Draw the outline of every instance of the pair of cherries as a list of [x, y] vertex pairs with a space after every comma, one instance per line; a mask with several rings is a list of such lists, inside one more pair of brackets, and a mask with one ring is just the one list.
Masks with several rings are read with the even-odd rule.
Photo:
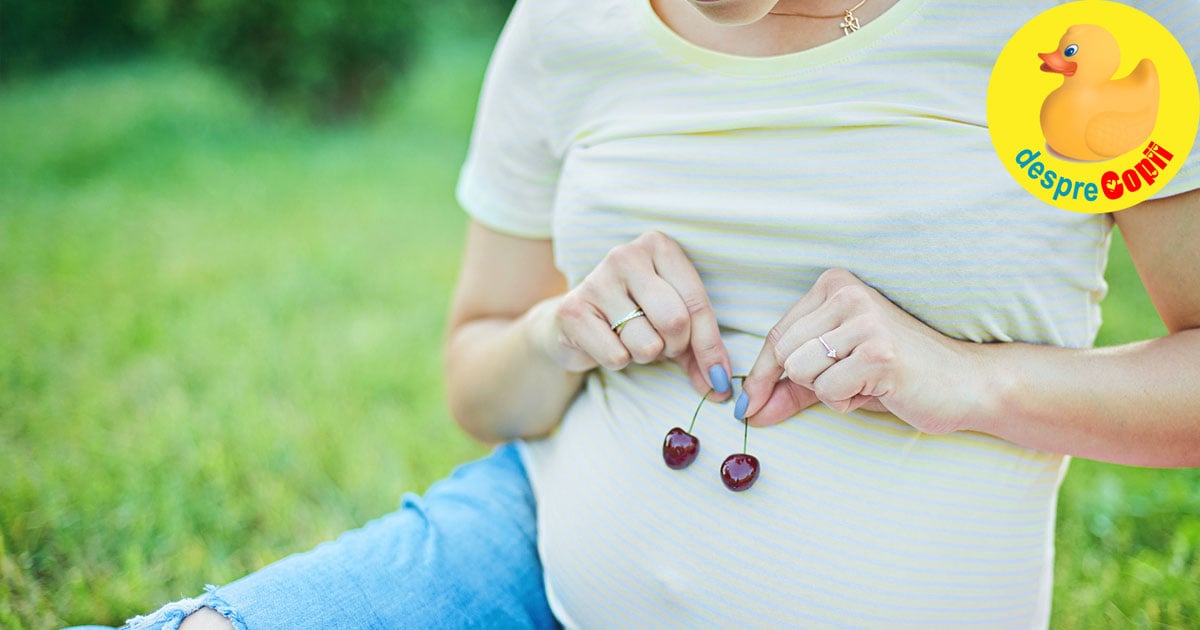
[[[667, 433], [663, 443], [662, 451], [664, 460], [668, 467], [677, 470], [688, 467], [697, 457], [700, 447], [700, 441], [692, 432], [700, 409], [714, 389], [710, 388], [702, 398], [695, 411], [687, 432], [680, 427], [674, 427]], [[748, 433], [748, 423], [743, 419], [744, 430], [743, 443], [743, 452], [730, 455], [724, 461], [720, 470], [722, 481], [727, 488], [733, 491], [743, 491], [749, 489], [757, 480], [760, 468], [757, 458], [745, 452]], [[732, 376], [744, 380], [745, 376]]]

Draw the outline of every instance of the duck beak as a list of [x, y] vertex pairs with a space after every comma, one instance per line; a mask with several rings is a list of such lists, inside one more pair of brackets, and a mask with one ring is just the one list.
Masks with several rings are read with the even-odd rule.
[[1077, 67], [1077, 62], [1068, 61], [1059, 51], [1056, 50], [1050, 53], [1037, 53], [1039, 57], [1044, 61], [1039, 70], [1047, 72], [1059, 73], [1069, 77], [1075, 74]]

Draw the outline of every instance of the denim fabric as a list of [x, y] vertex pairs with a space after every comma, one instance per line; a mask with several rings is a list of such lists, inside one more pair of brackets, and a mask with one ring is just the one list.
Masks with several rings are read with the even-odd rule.
[[174, 629], [186, 615], [202, 606], [210, 606], [228, 617], [238, 629], [311, 627], [330, 628], [558, 628], [547, 603], [536, 546], [535, 502], [515, 444], [498, 447], [490, 456], [462, 466], [430, 488], [423, 498], [413, 494], [404, 496], [400, 510], [305, 553], [293, 555], [226, 586], [213, 589], [203, 596], [169, 604], [151, 615], [130, 619], [127, 629]]

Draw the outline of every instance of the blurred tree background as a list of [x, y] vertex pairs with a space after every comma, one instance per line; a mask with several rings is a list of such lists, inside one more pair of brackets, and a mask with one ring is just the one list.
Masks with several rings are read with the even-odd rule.
[[511, 8], [512, 0], [454, 1], [434, 4], [412, 0], [177, 0], [60, 0], [42, 3], [35, 0], [1, 0], [0, 5], [0, 79], [76, 64], [161, 52], [217, 66], [253, 94], [317, 120], [333, 122], [362, 114], [375, 104], [390, 85], [412, 65], [429, 20], [454, 21], [465, 31], [491, 28], [501, 22]]
[[[91, 622], [112, 624], [213, 583], [224, 583], [392, 510], [402, 492], [423, 489], [461, 462], [485, 452], [454, 427], [442, 396], [440, 342], [466, 220], [452, 197], [487, 56], [512, 1], [226, 0], [0, 0], [0, 473], [0, 628], [49, 628]], [[1065, 480], [1059, 504], [1054, 627], [1200, 627], [1200, 471], [1137, 469], [1076, 460]], [[1115, 344], [1164, 334], [1117, 234], [1107, 274], [1111, 287], [1099, 344]]]

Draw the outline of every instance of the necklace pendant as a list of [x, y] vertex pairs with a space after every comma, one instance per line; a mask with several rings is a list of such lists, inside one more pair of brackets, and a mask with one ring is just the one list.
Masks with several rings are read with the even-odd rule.
[[839, 25], [843, 30], [845, 36], [847, 36], [853, 32], [860, 30], [861, 25], [857, 17], [853, 15], [852, 10], [846, 10], [844, 19]]

